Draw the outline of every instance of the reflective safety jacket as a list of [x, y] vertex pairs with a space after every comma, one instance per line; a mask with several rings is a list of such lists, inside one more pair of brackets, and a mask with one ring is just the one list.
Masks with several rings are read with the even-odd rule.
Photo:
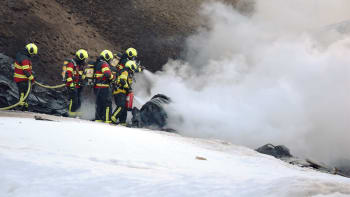
[[[130, 60], [137, 61], [136, 58], [130, 59], [128, 55], [126, 53], [120, 54], [122, 53], [118, 53], [117, 56], [120, 59], [118, 65], [117, 64], [117, 68], [120, 72], [123, 68], [124, 69], [126, 62], [128, 62]], [[141, 72], [141, 70], [137, 71], [135, 72]]]
[[120, 71], [115, 83], [116, 85], [116, 87], [114, 91], [113, 92], [114, 95], [119, 93], [123, 93], [126, 94], [129, 90], [130, 92], [133, 80], [133, 73], [130, 69], [124, 68], [121, 70]]
[[111, 71], [108, 63], [100, 59], [98, 59], [95, 63], [95, 74], [94, 76], [95, 80], [95, 84], [94, 88], [109, 88], [109, 84], [111, 80], [112, 81], [114, 76], [113, 75]]
[[14, 80], [17, 84], [17, 82], [27, 81], [29, 80], [34, 81], [34, 77], [32, 74], [32, 63], [30, 57], [30, 55], [24, 50], [20, 52], [19, 51], [16, 55], [16, 58], [14, 64], [15, 69], [14, 70]]
[[84, 65], [78, 63], [78, 61], [71, 59], [67, 65], [66, 66], [66, 86], [69, 87], [74, 86], [72, 87], [80, 88], [81, 82], [82, 81], [83, 69]]

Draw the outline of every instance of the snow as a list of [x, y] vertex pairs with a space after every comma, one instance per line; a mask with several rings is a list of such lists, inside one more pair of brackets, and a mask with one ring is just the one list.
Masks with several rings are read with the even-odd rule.
[[[165, 197], [178, 196], [294, 196], [337, 197], [350, 196], [350, 179], [335, 175], [328, 174], [287, 164], [270, 156], [260, 154], [251, 149], [216, 140], [209, 140], [183, 137], [176, 134], [140, 129], [135, 129], [74, 119], [57, 119], [53, 121], [41, 121], [30, 118], [0, 117], [0, 197], [48, 197], [73, 197], [77, 196], [92, 197], [102, 196], [106, 197], [125, 196], [161, 196]], [[201, 156], [204, 160], [196, 159]]]

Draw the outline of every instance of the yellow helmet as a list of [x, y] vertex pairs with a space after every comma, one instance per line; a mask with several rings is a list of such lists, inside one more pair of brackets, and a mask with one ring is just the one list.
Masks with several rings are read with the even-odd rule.
[[30, 55], [36, 55], [38, 52], [38, 48], [34, 43], [30, 43], [25, 46], [25, 47]]
[[112, 59], [113, 59], [113, 53], [111, 51], [107, 50], [103, 50], [100, 55], [100, 56], [104, 58], [104, 60], [108, 61]]
[[76, 57], [81, 60], [84, 60], [88, 58], [88, 54], [86, 50], [82, 49], [79, 49], [76, 53]]
[[126, 51], [126, 53], [130, 59], [131, 58], [137, 57], [137, 53], [136, 49], [132, 48], [128, 48]]
[[137, 68], [136, 63], [135, 61], [130, 60], [126, 62], [125, 67], [128, 68], [134, 72], [135, 72]]

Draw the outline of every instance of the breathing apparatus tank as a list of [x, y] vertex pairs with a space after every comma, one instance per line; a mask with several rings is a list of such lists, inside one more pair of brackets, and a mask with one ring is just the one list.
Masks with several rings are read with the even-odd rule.
[[93, 67], [95, 67], [94, 62], [90, 61], [89, 61], [86, 67], [85, 66], [83, 77], [84, 75], [83, 81], [84, 85], [89, 86], [93, 86], [95, 82], [94, 81], [95, 68]]

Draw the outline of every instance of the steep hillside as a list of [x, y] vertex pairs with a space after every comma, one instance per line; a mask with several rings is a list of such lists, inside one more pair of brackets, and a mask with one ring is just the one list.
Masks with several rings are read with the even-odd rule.
[[[116, 51], [132, 46], [139, 50], [140, 58], [145, 66], [152, 71], [159, 70], [164, 63], [170, 58], [178, 58], [181, 54], [185, 38], [194, 31], [202, 23], [198, 18], [198, 9], [205, 0], [180, 0], [176, 1], [168, 0], [163, 1], [153, 0], [107, 0], [95, 1], [77, 0], [73, 1], [67, 0], [7, 0], [0, 4], [0, 37], [0, 52], [13, 58], [18, 49], [28, 42], [37, 42], [40, 55], [34, 62], [34, 68], [40, 79], [49, 82], [57, 82], [61, 79], [58, 74], [63, 59], [72, 55], [77, 49], [82, 48], [89, 50], [91, 57], [96, 56], [101, 50], [106, 48]], [[235, 4], [236, 0], [225, 0], [226, 3]]]
[[34, 69], [41, 80], [50, 81], [60, 81], [58, 73], [62, 67], [59, 66], [64, 58], [72, 55], [78, 48], [87, 48], [93, 55], [104, 48], [112, 48], [112, 44], [106, 41], [96, 30], [77, 18], [59, 4], [54, 1], [46, 0], [17, 0], [15, 1], [8, 1], [0, 5], [0, 27], [0, 51], [12, 57], [14, 57], [17, 50], [22, 47], [28, 42], [34, 42], [38, 44], [39, 48], [39, 56], [34, 61]]

